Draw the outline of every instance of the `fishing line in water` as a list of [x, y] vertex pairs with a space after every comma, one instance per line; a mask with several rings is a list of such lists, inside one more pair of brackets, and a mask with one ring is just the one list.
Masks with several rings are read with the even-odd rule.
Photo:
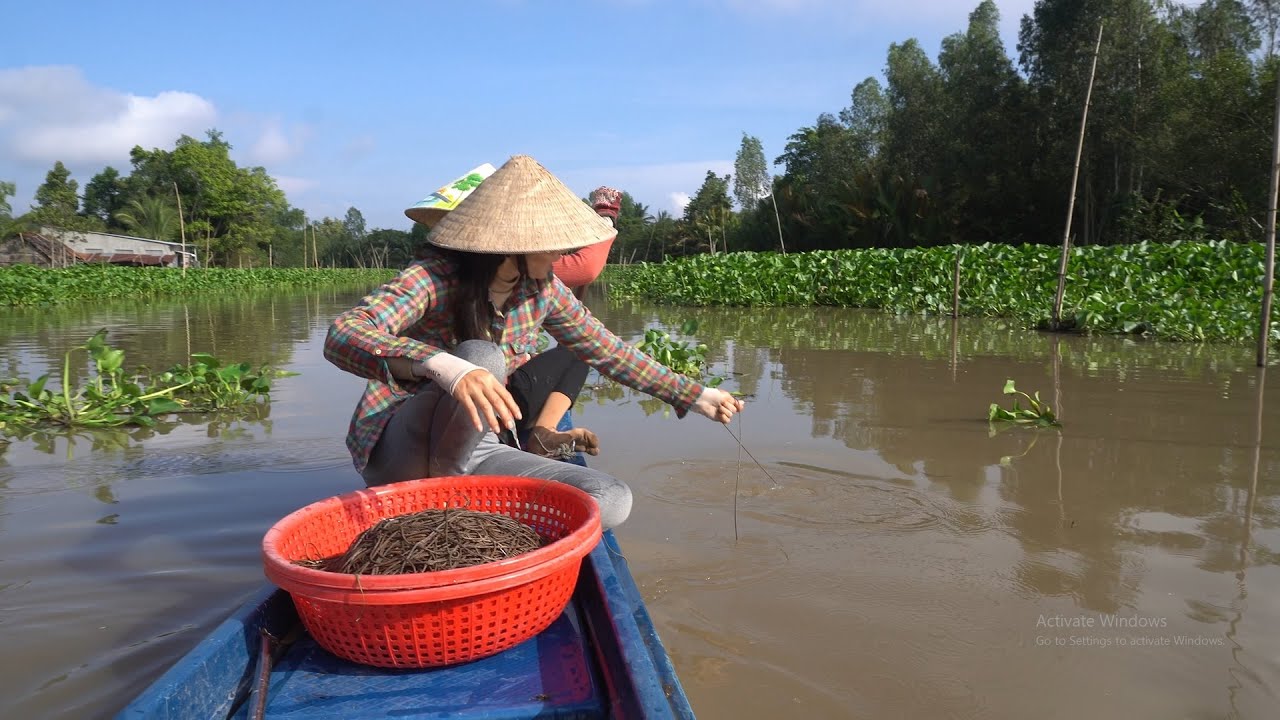
[[[749, 449], [745, 448], [739, 436], [735, 435], [726, 423], [724, 426], [726, 430], [735, 440], [738, 444], [740, 451], [745, 451], [750, 458], [761, 470], [769, 479], [776, 488], [779, 484], [775, 479], [754, 456]], [[739, 415], [740, 433], [741, 431], [741, 416]]]
[[735, 483], [733, 507], [735, 543], [738, 539], [738, 513], [737, 509], [741, 469], [741, 455], [745, 451], [750, 458], [770, 480], [775, 488], [779, 485], [773, 477], [745, 446], [740, 438], [743, 434], [742, 422], [742, 415], [738, 414], [740, 432], [736, 436], [726, 423], [722, 425], [738, 444], [738, 451], [737, 468], [735, 476]]
[[[737, 510], [741, 469], [742, 445], [739, 441], [737, 457], [737, 464], [735, 476], [735, 486], [734, 493], [733, 512], [735, 539], [735, 543], [739, 540], [738, 525], [738, 510]], [[739, 414], [739, 436], [743, 435], [742, 422], [741, 414]], [[724, 425], [728, 430], [728, 424]]]

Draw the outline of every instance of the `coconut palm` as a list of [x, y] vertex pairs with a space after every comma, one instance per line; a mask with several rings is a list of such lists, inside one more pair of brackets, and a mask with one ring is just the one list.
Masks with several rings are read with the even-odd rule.
[[124, 209], [115, 213], [114, 219], [130, 231], [144, 237], [156, 240], [168, 241], [173, 239], [178, 226], [178, 217], [176, 209], [165, 198], [152, 196], [148, 196], [141, 199], [133, 199], [128, 202]]

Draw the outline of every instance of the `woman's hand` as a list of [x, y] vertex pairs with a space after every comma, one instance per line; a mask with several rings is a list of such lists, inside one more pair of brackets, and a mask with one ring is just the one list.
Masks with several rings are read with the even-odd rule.
[[485, 431], [485, 422], [495, 432], [504, 429], [515, 429], [515, 420], [522, 418], [519, 409], [513, 397], [504, 385], [490, 372], [481, 368], [467, 373], [458, 380], [452, 392], [453, 397], [468, 411], [477, 430]]
[[692, 409], [696, 412], [710, 419], [723, 423], [728, 423], [735, 413], [743, 410], [745, 403], [727, 392], [713, 388], [706, 388], [695, 403]]
[[536, 426], [531, 429], [528, 440], [524, 449], [531, 453], [542, 457], [555, 458], [568, 457], [574, 452], [581, 452], [594, 456], [599, 454], [599, 439], [595, 433], [585, 428], [575, 428], [563, 433], [543, 426]]
[[585, 428], [574, 428], [568, 432], [574, 444], [575, 449], [590, 455], [595, 456], [599, 454], [599, 449], [600, 445], [598, 437], [595, 433]]

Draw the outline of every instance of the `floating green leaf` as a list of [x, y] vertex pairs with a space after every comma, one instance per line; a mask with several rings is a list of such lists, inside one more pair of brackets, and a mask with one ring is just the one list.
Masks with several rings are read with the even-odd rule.
[[[1042, 427], [1057, 426], [1061, 424], [1057, 419], [1052, 408], [1046, 403], [1040, 400], [1038, 391], [1032, 397], [1016, 389], [1014, 380], [1008, 379], [1004, 387], [1003, 394], [1015, 396], [1012, 406], [1009, 410], [1002, 407], [997, 403], [991, 403], [987, 417], [989, 422], [1004, 422]], [[1018, 398], [1026, 399], [1028, 407], [1022, 407]]]

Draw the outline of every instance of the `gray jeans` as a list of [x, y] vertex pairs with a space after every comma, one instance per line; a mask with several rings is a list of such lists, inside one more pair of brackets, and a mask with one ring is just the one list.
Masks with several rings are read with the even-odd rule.
[[[607, 529], [620, 525], [629, 515], [632, 504], [632, 492], [624, 482], [599, 470], [537, 456], [501, 443], [492, 428], [482, 432], [476, 430], [466, 409], [437, 384], [431, 383], [413, 397], [401, 404], [384, 430], [363, 473], [364, 480], [369, 487], [419, 478], [459, 475], [505, 475], [537, 478], [561, 482], [579, 488], [595, 498], [600, 509], [602, 525]], [[505, 356], [494, 343], [471, 339], [458, 345], [452, 353], [490, 371], [502, 382], [506, 379]]]

